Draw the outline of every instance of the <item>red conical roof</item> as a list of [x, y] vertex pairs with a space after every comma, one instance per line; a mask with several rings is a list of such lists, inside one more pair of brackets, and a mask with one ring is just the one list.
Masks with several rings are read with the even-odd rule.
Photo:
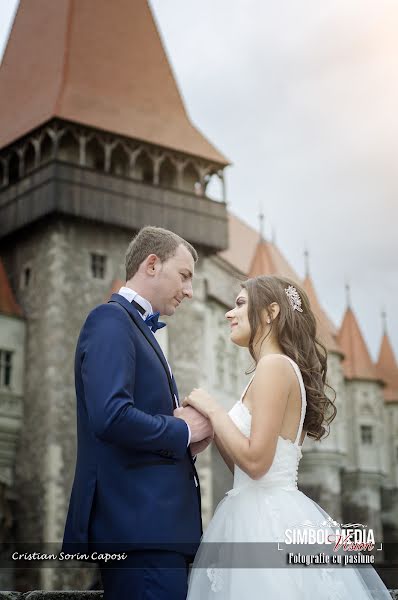
[[259, 233], [255, 231], [252, 227], [235, 215], [229, 211], [228, 216], [228, 232], [229, 244], [227, 249], [219, 253], [220, 257], [242, 273], [247, 276], [254, 253], [260, 238]]
[[260, 238], [250, 265], [249, 273], [249, 277], [255, 277], [261, 275], [270, 275], [274, 274], [282, 277], [286, 277], [295, 281], [301, 283], [298, 276], [274, 243], [268, 241]]
[[387, 384], [383, 391], [385, 402], [398, 402], [398, 367], [392, 347], [387, 332], [383, 336], [378, 359], [377, 368], [380, 378]]
[[304, 278], [303, 287], [307, 294], [317, 322], [318, 337], [327, 349], [328, 351], [332, 351], [338, 353], [343, 353], [337, 340], [337, 330], [335, 326], [321, 306], [318, 299], [311, 277], [308, 275]]
[[370, 355], [364, 339], [352, 309], [348, 307], [345, 313], [341, 327], [338, 336], [338, 341], [342, 349], [345, 356], [343, 363], [343, 368], [346, 378], [351, 379], [376, 380], [380, 380], [378, 373]]
[[225, 166], [229, 162], [190, 122], [149, 7], [146, 0], [21, 0], [0, 69], [0, 147], [5, 146], [53, 117], [61, 118], [159, 145], [204, 158]]
[[22, 310], [16, 301], [7, 276], [7, 275], [2, 261], [0, 257], [0, 313], [8, 316], [21, 317], [23, 316]]

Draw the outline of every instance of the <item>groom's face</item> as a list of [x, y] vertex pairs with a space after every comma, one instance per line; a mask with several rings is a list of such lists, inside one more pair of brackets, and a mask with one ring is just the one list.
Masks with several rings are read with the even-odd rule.
[[155, 310], [159, 311], [163, 315], [173, 315], [177, 308], [185, 298], [191, 299], [193, 296], [192, 282], [194, 271], [194, 260], [190, 252], [184, 245], [179, 245], [174, 256], [163, 262], [157, 264], [157, 271], [155, 283], [155, 295], [156, 299], [153, 305]]

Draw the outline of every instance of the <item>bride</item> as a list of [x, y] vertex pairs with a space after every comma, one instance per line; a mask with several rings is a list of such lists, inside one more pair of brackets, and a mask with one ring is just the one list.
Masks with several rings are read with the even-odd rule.
[[[326, 351], [316, 338], [316, 322], [305, 292], [292, 282], [276, 276], [260, 276], [243, 283], [234, 308], [226, 314], [231, 328], [231, 342], [248, 349], [255, 363], [255, 370], [241, 397], [228, 413], [202, 389], [195, 389], [184, 401], [184, 405], [191, 405], [210, 419], [214, 429], [214, 441], [226, 464], [234, 475], [233, 488], [220, 503], [203, 537], [191, 571], [187, 600], [202, 600], [213, 598], [222, 600], [263, 599], [310, 600], [390, 598], [388, 591], [372, 567], [354, 569], [349, 567], [299, 568], [284, 564], [285, 568], [265, 568], [271, 562], [270, 547], [277, 553], [277, 542], [285, 542], [285, 531], [308, 523], [325, 528], [328, 515], [297, 488], [297, 473], [303, 443], [306, 436], [320, 441], [336, 414], [336, 407], [325, 394], [327, 363]], [[284, 557], [290, 547], [284, 545]]]

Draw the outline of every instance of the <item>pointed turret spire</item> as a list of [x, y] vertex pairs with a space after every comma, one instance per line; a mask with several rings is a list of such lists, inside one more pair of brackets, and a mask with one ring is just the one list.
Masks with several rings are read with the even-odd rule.
[[262, 205], [261, 203], [260, 207], [260, 211], [258, 216], [259, 220], [259, 231], [261, 240], [265, 240], [265, 230], [264, 226], [265, 222], [265, 217]]
[[[348, 304], [338, 336], [338, 341], [344, 353], [345, 357], [343, 364], [345, 376], [349, 379], [380, 380], [376, 367], [373, 362], [354, 313], [349, 304], [350, 299], [348, 296]], [[349, 287], [347, 284], [346, 289], [349, 294]]]
[[305, 247], [304, 253], [305, 271], [305, 277], [309, 277], [309, 252], [307, 247]]
[[[308, 273], [308, 264], [306, 261], [306, 276], [303, 282], [303, 287], [307, 294], [317, 322], [317, 334], [321, 342], [324, 344], [328, 351], [343, 354], [343, 352], [337, 340], [337, 329], [322, 307], [320, 303], [314, 287], [312, 279]], [[308, 261], [308, 249], [304, 252]]]
[[387, 315], [385, 310], [383, 309], [381, 313], [382, 322], [382, 326], [383, 334], [387, 334]]
[[346, 305], [348, 309], [351, 305], [351, 288], [349, 283], [347, 281], [345, 285], [346, 301]]
[[0, 69], [0, 147], [6, 146], [42, 124], [56, 117], [161, 146], [226, 165], [228, 161], [191, 123], [161, 41], [147, 0], [56, 0], [42, 0], [38, 2], [20, 0], [18, 9]]
[[383, 391], [384, 398], [386, 402], [398, 402], [398, 367], [393, 349], [387, 332], [386, 313], [383, 309], [382, 313], [383, 333], [377, 364], [377, 368], [380, 378], [384, 381], [386, 385]]

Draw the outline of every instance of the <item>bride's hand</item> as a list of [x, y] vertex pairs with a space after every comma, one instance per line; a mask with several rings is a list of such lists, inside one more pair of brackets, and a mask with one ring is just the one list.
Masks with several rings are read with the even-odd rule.
[[202, 389], [197, 389], [195, 388], [184, 400], [182, 404], [185, 406], [189, 405], [193, 407], [207, 417], [209, 417], [210, 413], [217, 407], [217, 403], [207, 392]]

